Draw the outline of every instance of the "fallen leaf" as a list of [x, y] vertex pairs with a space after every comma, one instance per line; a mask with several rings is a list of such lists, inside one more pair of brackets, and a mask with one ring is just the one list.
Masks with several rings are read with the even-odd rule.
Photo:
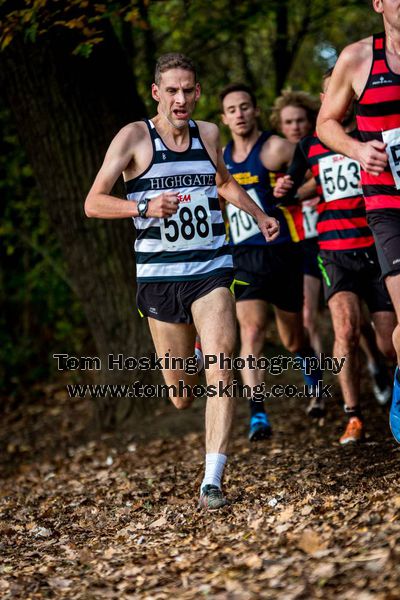
[[320, 536], [314, 531], [310, 529], [306, 529], [302, 534], [299, 540], [298, 547], [308, 554], [313, 554], [317, 552], [326, 548], [327, 544], [321, 540]]
[[168, 523], [167, 519], [163, 516], [158, 519], [150, 524], [149, 527], [152, 528], [156, 528], [161, 527], [167, 524]]
[[292, 506], [287, 506], [277, 517], [277, 521], [283, 523], [284, 523], [289, 520], [290, 520], [294, 513], [294, 507]]

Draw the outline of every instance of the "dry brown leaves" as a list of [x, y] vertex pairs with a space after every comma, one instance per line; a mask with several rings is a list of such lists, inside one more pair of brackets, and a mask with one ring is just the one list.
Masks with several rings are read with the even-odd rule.
[[[323, 429], [309, 424], [301, 407], [292, 402], [270, 404], [275, 436], [268, 442], [249, 447], [246, 440], [246, 406], [240, 406], [232, 456], [225, 476], [225, 488], [233, 505], [217, 514], [204, 514], [197, 509], [197, 496], [202, 473], [202, 408], [199, 403], [191, 412], [175, 413], [172, 408], [159, 409], [156, 423], [152, 415], [146, 419], [154, 434], [148, 440], [130, 436], [76, 444], [88, 407], [58, 398], [57, 412], [51, 402], [7, 418], [1, 440], [4, 473], [0, 498], [0, 598], [131, 599], [197, 598], [236, 599], [270, 598], [286, 600], [316, 598], [350, 600], [391, 600], [399, 597], [400, 521], [399, 450], [392, 441], [384, 414], [365, 391], [369, 437], [362, 447], [342, 448], [336, 443], [342, 426], [341, 413], [333, 403]], [[181, 432], [178, 436], [167, 429], [161, 438], [158, 433], [170, 418]]]

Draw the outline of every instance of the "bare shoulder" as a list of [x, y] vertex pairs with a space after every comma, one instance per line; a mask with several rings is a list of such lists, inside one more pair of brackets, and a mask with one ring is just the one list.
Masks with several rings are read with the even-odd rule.
[[293, 146], [288, 140], [277, 135], [273, 134], [264, 143], [262, 148], [262, 152], [266, 151], [271, 152], [271, 151], [278, 152], [286, 152], [292, 150]]
[[281, 137], [278, 135], [271, 135], [264, 143], [261, 149], [261, 158], [268, 156], [269, 157], [273, 154], [275, 157], [283, 162], [287, 162], [291, 157], [293, 153], [294, 145], [286, 139]]
[[125, 126], [118, 132], [113, 141], [115, 143], [122, 147], [129, 147], [133, 149], [137, 145], [141, 144], [144, 140], [148, 138], [148, 132], [146, 124], [138, 121], [130, 123]]
[[201, 121], [196, 121], [197, 125], [198, 125], [200, 134], [203, 139], [210, 143], [217, 143], [219, 139], [219, 131], [218, 126], [213, 123], [209, 122]]
[[341, 53], [338, 60], [342, 66], [342, 68], [353, 68], [351, 69], [359, 68], [362, 64], [371, 59], [372, 55], [372, 36], [368, 37], [346, 46]]
[[288, 166], [292, 158], [295, 146], [287, 140], [277, 135], [271, 135], [263, 145], [260, 154], [261, 161], [266, 168], [272, 171], [277, 171]]
[[121, 128], [111, 143], [106, 155], [106, 162], [118, 165], [123, 173], [125, 179], [130, 179], [137, 176], [147, 168], [151, 161], [153, 152], [152, 144], [146, 123], [138, 121], [139, 122], [133, 122]]
[[333, 90], [335, 95], [342, 93], [346, 98], [348, 102], [348, 96], [351, 90], [359, 98], [367, 82], [372, 63], [372, 53], [373, 55], [372, 42], [373, 38], [371, 36], [346, 46], [340, 55], [333, 71], [331, 81], [329, 85], [328, 95], [329, 97], [329, 90]]

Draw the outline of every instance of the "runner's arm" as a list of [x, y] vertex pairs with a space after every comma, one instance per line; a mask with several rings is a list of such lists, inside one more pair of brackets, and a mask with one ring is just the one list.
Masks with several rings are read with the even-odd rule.
[[325, 145], [339, 153], [343, 154], [358, 161], [365, 171], [373, 175], [379, 175], [384, 169], [387, 163], [387, 156], [385, 150], [386, 145], [377, 139], [366, 142], [360, 142], [346, 133], [341, 123], [350, 102], [354, 95], [354, 83], [363, 55], [363, 47], [360, 42], [346, 47], [340, 55], [335, 67], [317, 119], [317, 134]]
[[269, 216], [257, 206], [257, 205], [247, 193], [236, 181], [228, 171], [223, 160], [221, 148], [219, 142], [219, 136], [218, 134], [217, 145], [217, 164], [216, 183], [218, 188], [218, 192], [226, 201], [231, 203], [240, 209], [243, 210], [255, 218], [260, 229], [267, 241], [273, 241], [279, 234], [279, 222], [274, 218]]
[[285, 176], [278, 179], [273, 192], [275, 197], [287, 204], [292, 204], [297, 202], [296, 193], [303, 182], [309, 167], [303, 148], [303, 142], [299, 142], [296, 146], [292, 162]]
[[276, 135], [271, 135], [263, 145], [261, 150], [260, 157], [262, 163], [266, 169], [277, 172], [286, 170], [290, 164], [294, 155], [295, 145], [287, 140]]
[[[133, 152], [135, 141], [135, 137], [140, 136], [140, 130], [134, 123], [122, 128], [111, 143], [102, 165], [86, 198], [84, 208], [86, 216], [92, 218], [114, 219], [134, 217], [138, 217], [137, 203], [133, 201], [127, 201], [111, 195], [112, 188], [122, 173], [133, 160]], [[147, 216], [158, 217], [165, 217], [170, 216], [176, 212], [178, 204], [177, 193], [164, 193], [150, 200], [148, 205]]]
[[[300, 201], [304, 201], [308, 200], [315, 199], [317, 193], [317, 188], [315, 178], [312, 176], [298, 189], [297, 194]], [[319, 197], [315, 200], [319, 201]]]

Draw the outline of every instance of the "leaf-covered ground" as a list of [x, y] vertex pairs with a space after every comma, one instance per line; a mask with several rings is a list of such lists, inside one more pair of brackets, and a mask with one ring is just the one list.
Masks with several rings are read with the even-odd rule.
[[247, 441], [247, 410], [242, 400], [239, 406], [232, 451], [225, 477], [225, 489], [233, 504], [219, 513], [198, 512], [197, 499], [203, 464], [203, 405], [200, 401], [189, 411], [179, 413], [164, 403], [150, 413], [131, 434], [104, 437], [97, 442], [86, 435], [91, 406], [86, 401], [68, 401], [62, 388], [49, 386], [36, 402], [3, 415], [0, 445], [3, 471], [0, 504], [0, 598], [126, 599], [130, 598], [229, 599], [271, 598], [284, 600], [316, 598], [393, 600], [400, 597], [400, 490], [399, 481], [400, 451], [388, 431], [386, 411], [375, 404], [365, 375], [363, 396], [368, 428], [367, 442], [357, 447], [340, 447], [337, 440], [342, 430], [342, 414], [337, 400], [330, 403], [329, 416], [323, 425], [310, 425], [298, 400], [273, 401], [269, 407], [274, 429], [273, 439], [250, 446]]

